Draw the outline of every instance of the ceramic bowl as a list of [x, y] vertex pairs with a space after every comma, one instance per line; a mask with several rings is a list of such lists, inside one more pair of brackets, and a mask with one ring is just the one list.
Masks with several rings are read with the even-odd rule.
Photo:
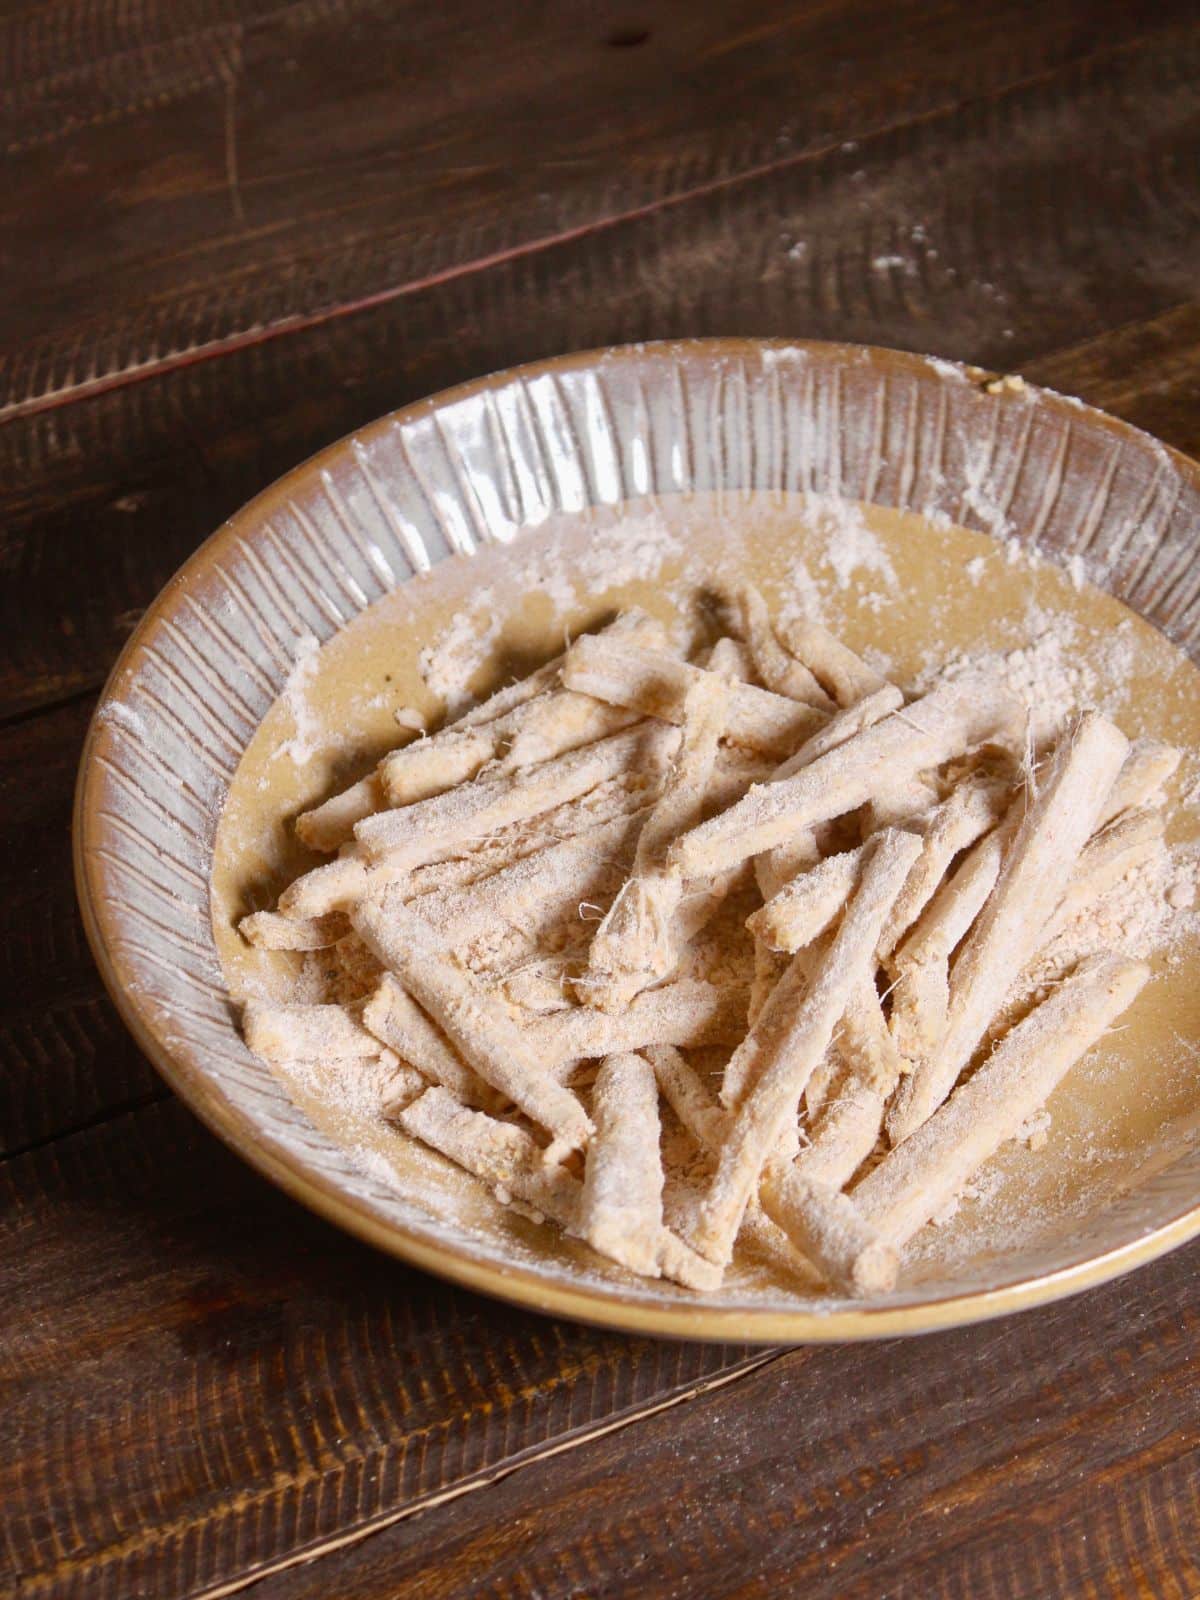
[[[404, 645], [411, 657], [421, 644], [442, 565], [462, 590], [474, 570], [502, 573], [518, 536], [551, 548], [561, 536], [612, 526], [624, 506], [671, 508], [710, 496], [735, 518], [740, 495], [854, 502], [909, 514], [905, 548], [917, 566], [934, 562], [934, 531], [948, 524], [1031, 545], [1061, 564], [1077, 556], [1095, 582], [1194, 655], [1200, 635], [1200, 468], [1123, 423], [1054, 394], [994, 382], [976, 370], [883, 349], [718, 339], [581, 353], [479, 380], [380, 419], [296, 468], [228, 521], [196, 552], [149, 609], [114, 670], [87, 738], [78, 787], [75, 838], [78, 889], [88, 933], [106, 983], [134, 1036], [174, 1089], [219, 1136], [289, 1194], [360, 1237], [429, 1271], [532, 1308], [642, 1333], [762, 1342], [848, 1339], [945, 1327], [1045, 1301], [1116, 1275], [1200, 1233], [1200, 1152], [1193, 1139], [1200, 1096], [1172, 1100], [1170, 1140], [1154, 1138], [1143, 1123], [1123, 1125], [1122, 1182], [1090, 1191], [1077, 1163], [1066, 1182], [1071, 1202], [1008, 1248], [994, 1235], [921, 1272], [880, 1302], [806, 1298], [779, 1284], [741, 1281], [703, 1300], [600, 1267], [585, 1252], [483, 1200], [466, 1220], [439, 1203], [447, 1178], [402, 1142], [368, 1155], [241, 1043], [211, 885], [219, 820], [243, 758], [293, 668], [297, 639], [330, 640], [417, 575]], [[1195, 1048], [1195, 1015], [1168, 1018], [1185, 1050]], [[1054, 1177], [1054, 1146], [1039, 1159]]]

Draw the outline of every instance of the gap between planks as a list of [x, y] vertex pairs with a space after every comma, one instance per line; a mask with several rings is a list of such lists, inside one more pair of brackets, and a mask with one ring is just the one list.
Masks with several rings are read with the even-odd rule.
[[0, 731], [29, 722], [40, 716], [56, 711], [90, 698], [97, 699], [107, 680], [108, 668], [97, 673], [85, 683], [44, 700], [17, 708], [0, 714]]
[[801, 151], [744, 167], [736, 172], [716, 177], [625, 210], [611, 212], [569, 227], [320, 309], [286, 315], [269, 324], [230, 334], [184, 351], [127, 364], [122, 370], [0, 407], [0, 425], [56, 409], [162, 375], [311, 329], [577, 241], [779, 172], [818, 162], [842, 149], [847, 137], [863, 148], [904, 128], [924, 126], [948, 119], [975, 105], [994, 102], [1069, 73], [1142, 52], [1161, 41], [1155, 36], [1130, 39], [1051, 66], [930, 109], [862, 129], [842, 129], [837, 137]]
[[8, 1163], [36, 1153], [61, 1141], [83, 1135], [123, 1117], [134, 1116], [143, 1109], [177, 1098], [171, 1088], [161, 1080], [157, 1087], [141, 1094], [100, 1109], [95, 1114], [67, 1127], [9, 1149], [0, 1148], [0, 1171]]
[[[185, 1600], [220, 1600], [288, 1569], [311, 1562], [362, 1541], [403, 1521], [462, 1497], [490, 1487], [515, 1474], [734, 1383], [795, 1351], [776, 1347], [744, 1359], [728, 1369], [688, 1385], [682, 1392], [672, 1394], [590, 1428], [580, 1429], [545, 1446], [535, 1446], [505, 1462], [354, 1527], [318, 1539], [279, 1558], [212, 1586], [190, 1592]], [[82, 1574], [105, 1565], [105, 1553], [101, 1551], [93, 1562], [83, 1561], [77, 1570]], [[160, 1531], [160, 1535], [180, 1531], [174, 1526]], [[33, 1579], [28, 1592], [33, 1596], [38, 1580]], [[145, 1544], [152, 1546], [156, 1539], [153, 1531]], [[61, 1571], [47, 1577], [62, 1577]]]

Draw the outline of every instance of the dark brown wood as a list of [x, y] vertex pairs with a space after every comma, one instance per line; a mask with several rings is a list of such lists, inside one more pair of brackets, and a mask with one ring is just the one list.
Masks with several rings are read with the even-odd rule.
[[[1, 407], [31, 406], [278, 326], [443, 277], [507, 252], [526, 252], [591, 225], [717, 189], [735, 175], [825, 149], [1164, 36], [1195, 14], [1183, 0], [1104, 8], [1079, 0], [1032, 8], [1018, 0], [971, 8], [902, 0], [847, 0], [832, 6], [764, 0], [749, 12], [736, 1], [644, 0], [631, 27], [588, 0], [514, 7], [341, 3], [143, 5], [96, 20], [88, 7], [67, 2], [16, 13], [1, 44], [0, 128], [9, 163], [0, 214], [15, 284], [0, 309]], [[48, 283], [41, 253], [61, 240], [66, 217], [72, 246]]]
[[1194, 1298], [1200, 1246], [1074, 1302], [992, 1324], [904, 1343], [790, 1352], [684, 1407], [636, 1423], [567, 1456], [531, 1464], [494, 1487], [408, 1519], [303, 1569], [256, 1586], [256, 1600], [351, 1594], [358, 1600], [453, 1600], [482, 1593], [521, 1597], [636, 1594], [646, 1600], [697, 1594], [748, 1597], [802, 1594], [814, 1600], [957, 1600], [965, 1596], [1081, 1596], [1189, 1600], [1200, 1591], [1200, 1492], [1195, 1455], [1200, 1442], [1200, 1311]]
[[505, 1469], [527, 1455], [658, 1404], [759, 1356], [743, 1349], [632, 1340], [532, 1317], [459, 1292], [358, 1245], [301, 1210], [244, 1168], [173, 1101], [148, 1106], [0, 1165], [0, 1280], [5, 1284], [4, 1335], [0, 1348], [0, 1593], [22, 1581], [62, 1595], [192, 1595]]
[[1032, 361], [1027, 368], [1030, 376], [1044, 385], [1086, 397], [1091, 404], [1120, 416], [1191, 455], [1200, 455], [1200, 304], [1188, 303]]
[[10, 1153], [81, 1125], [113, 1109], [164, 1095], [166, 1090], [125, 1029], [101, 984], [84, 937], [74, 897], [69, 846], [73, 778], [93, 701], [91, 696], [7, 727], [0, 741], [0, 811], [5, 847], [0, 854], [0, 1155]]
[[[172, 1101], [143, 1108], [0, 1165], [0, 1259], [9, 1334], [0, 1348], [0, 1502], [6, 1510], [0, 1577], [44, 1580], [53, 1594], [195, 1594], [370, 1533], [371, 1539], [315, 1568], [310, 1592], [456, 1597], [496, 1583], [503, 1593], [569, 1595], [572, 1581], [615, 1593], [768, 1594], [793, 1583], [819, 1596], [1089, 1593], [1066, 1582], [1143, 1566], [1142, 1587], [1096, 1593], [1190, 1596], [1200, 1517], [1193, 1453], [1200, 1442], [1198, 1246], [1084, 1298], [980, 1328], [908, 1342], [794, 1353], [782, 1361], [738, 1349], [629, 1340], [531, 1317], [453, 1290], [367, 1250], [301, 1211], [241, 1166]], [[732, 1377], [728, 1392], [635, 1419]], [[277, 1592], [305, 1593], [291, 1572]]]
[[[6, 588], [0, 628], [0, 716], [98, 686], [134, 617], [196, 544], [251, 494], [323, 443], [398, 405], [477, 373], [569, 348], [689, 333], [805, 334], [919, 348], [1007, 369], [1194, 299], [1196, 218], [1200, 213], [1200, 164], [1193, 160], [1200, 109], [1200, 22], [1193, 29], [1057, 70], [1012, 88], [733, 184], [420, 290], [383, 306], [192, 365], [0, 428], [0, 510], [10, 571], [21, 581]], [[1063, 139], [1066, 120], [1088, 131], [1082, 146]], [[1147, 108], [1135, 138], [1127, 107]]]
[[0, 2], [0, 131], [8, 154], [0, 205], [0, 572], [0, 1561], [0, 1593], [188, 1597], [254, 1586], [265, 1594], [576, 1596], [1115, 1597], [1200, 1595], [1196, 1246], [1082, 1299], [983, 1328], [886, 1346], [779, 1353], [652, 1344], [538, 1319], [454, 1290], [359, 1247], [269, 1189], [192, 1122], [141, 1058], [102, 991], [74, 912], [68, 843], [73, 769], [95, 692], [143, 606], [220, 518], [312, 450], [385, 410], [476, 373], [572, 347], [684, 333], [796, 334], [896, 344], [1013, 370], [1103, 405], [1187, 450], [1200, 451], [1200, 20], [1183, 0], [1115, 7], [1082, 0], [975, 5], [875, 0], [541, 7], [198, 0], [188, 6]]

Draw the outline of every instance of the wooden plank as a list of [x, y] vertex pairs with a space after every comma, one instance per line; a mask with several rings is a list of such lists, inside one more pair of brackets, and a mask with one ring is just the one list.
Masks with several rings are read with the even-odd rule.
[[583, 1594], [658, 1597], [803, 1594], [814, 1600], [1009, 1600], [1015, 1596], [1189, 1597], [1200, 1592], [1200, 1487], [1195, 1454], [1200, 1438], [1200, 1313], [1194, 1294], [1200, 1244], [1078, 1299], [992, 1324], [912, 1341], [792, 1352], [746, 1376], [738, 1384], [514, 1474], [491, 1489], [402, 1521], [370, 1538], [256, 1585], [261, 1600], [352, 1594], [359, 1600], [451, 1600], [484, 1593], [552, 1600]]
[[0, 51], [0, 135], [8, 159], [0, 215], [14, 281], [0, 311], [0, 408], [35, 405], [233, 341], [444, 276], [506, 252], [527, 251], [597, 222], [726, 184], [733, 175], [795, 159], [1169, 33], [1195, 15], [1183, 0], [1104, 12], [1102, 28], [1091, 0], [1055, 0], [1032, 11], [1018, 0], [970, 9], [914, 0], [849, 0], [818, 6], [761, 0], [750, 10], [733, 0], [698, 7], [681, 0], [645, 0], [631, 29], [580, 0], [545, 8], [298, 1], [288, 4], [90, 5], [71, 0], [11, 17]]
[[6, 1286], [0, 1345], [0, 1589], [48, 1597], [151, 1594], [164, 1600], [204, 1592], [349, 1530], [365, 1527], [573, 1437], [660, 1403], [762, 1356], [743, 1347], [677, 1345], [621, 1338], [520, 1313], [450, 1288], [356, 1244], [273, 1191], [171, 1102], [148, 1107], [0, 1166], [0, 1278]]
[[[95, 687], [140, 608], [219, 518], [315, 446], [399, 402], [494, 366], [580, 345], [672, 332], [800, 332], [896, 343], [1009, 367], [1105, 404], [1188, 449], [1200, 442], [1195, 281], [1200, 30], [1189, 7], [944, 7], [913, 0], [743, 7], [650, 3], [644, 43], [601, 44], [580, 2], [461, 25], [463, 13], [353, 1], [173, 6], [56, 0], [11, 8], [0, 107], [18, 141], [0, 207], [16, 286], [0, 313], [8, 392], [40, 403], [157, 367], [162, 377], [0, 428], [0, 715], [57, 703]], [[423, 1278], [338, 1236], [248, 1173], [170, 1101], [113, 1111], [164, 1093], [101, 996], [73, 912], [67, 840], [70, 781], [88, 707], [78, 698], [0, 735], [3, 912], [0, 1000], [0, 1130], [29, 1153], [0, 1163], [0, 1588], [45, 1595], [196, 1595], [260, 1582], [267, 1594], [777, 1594], [841, 1597], [1200, 1593], [1195, 1247], [1070, 1305], [922, 1342], [771, 1358], [618, 1339], [513, 1313]], [[360, 313], [251, 346], [259, 336], [355, 306]], [[360, 1540], [302, 1570], [294, 1565], [344, 1539]]]
[[1189, 303], [1110, 331], [1102, 336], [1038, 358], [1027, 366], [1028, 376], [1049, 387], [1082, 395], [1093, 405], [1109, 410], [1191, 455], [1200, 455], [1200, 304]]
[[137, 1048], [103, 990], [84, 936], [75, 900], [70, 851], [70, 823], [74, 775], [92, 702], [89, 697], [8, 727], [0, 733], [0, 827], [6, 846], [0, 854], [0, 1155], [81, 1125], [118, 1107], [167, 1092]]
[[[1200, 95], [1200, 24], [1182, 40], [1109, 57], [833, 152], [413, 294], [388, 305], [0, 427], [0, 501], [8, 582], [0, 604], [0, 715], [43, 704], [99, 683], [129, 623], [200, 539], [254, 492], [321, 444], [395, 406], [482, 371], [574, 347], [657, 336], [792, 332], [917, 348], [1007, 368], [1193, 300], [1195, 218], [1200, 206], [1200, 169], [1192, 158]], [[1146, 107], [1145, 126], [1131, 130], [1128, 104]]]

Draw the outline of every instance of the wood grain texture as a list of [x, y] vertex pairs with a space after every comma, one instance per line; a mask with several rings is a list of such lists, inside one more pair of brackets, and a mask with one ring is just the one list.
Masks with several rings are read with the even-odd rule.
[[1029, 376], [1046, 386], [1086, 396], [1091, 404], [1114, 413], [1193, 456], [1200, 455], [1200, 304], [1187, 303], [1035, 360], [1028, 365]]
[[[0, 135], [9, 167], [0, 212], [16, 282], [0, 313], [0, 408], [30, 407], [444, 277], [686, 196], [715, 192], [742, 173], [790, 163], [905, 122], [1164, 38], [1194, 14], [1179, 0], [1114, 8], [1071, 0], [1033, 9], [1015, 0], [973, 10], [912, 0], [846, 0], [835, 6], [765, 1], [754, 7], [645, 0], [632, 27], [584, 0], [547, 7], [441, 7], [362, 0], [293, 0], [293, 4], [85, 6], [68, 1], [13, 16], [0, 49]], [[40, 257], [61, 241], [69, 217], [71, 248], [47, 284]]]
[[[1185, 34], [1092, 62], [809, 159], [419, 291], [375, 308], [0, 427], [0, 548], [9, 582], [0, 591], [0, 717], [99, 685], [130, 622], [200, 539], [254, 492], [323, 443], [398, 405], [480, 372], [568, 349], [652, 337], [713, 333], [786, 334], [847, 339], [925, 349], [1007, 369], [1193, 302], [1200, 166], [1193, 158], [1200, 110], [1200, 25]], [[1089, 131], [1084, 147], [1062, 137], [1068, 118]], [[1149, 107], [1134, 133], [1126, 107]]]
[[256, 1179], [169, 1099], [105, 999], [78, 926], [69, 871], [70, 786], [92, 696], [144, 605], [220, 519], [313, 449], [392, 407], [477, 373], [569, 348], [684, 333], [796, 334], [894, 344], [1010, 369], [1094, 401], [1194, 453], [1199, 452], [1200, 23], [1184, 0], [1110, 7], [1086, 0], [994, 4], [655, 0], [619, 14], [581, 1], [523, 9], [350, 0], [42, 0], [0, 6], [0, 223], [8, 291], [0, 308], [0, 669], [0, 1208], [0, 1593], [187, 1598], [249, 1586], [275, 1596], [814, 1596], [816, 1600], [995, 1600], [1048, 1595], [1189, 1600], [1200, 1593], [1200, 1395], [1196, 1354], [1198, 1245], [1068, 1305], [913, 1343], [768, 1355], [628, 1340], [513, 1312], [426, 1279], [338, 1235]]
[[1188, 1600], [1200, 1590], [1200, 1362], [1195, 1288], [1200, 1246], [1079, 1299], [993, 1324], [903, 1343], [797, 1351], [779, 1357], [736, 1383], [552, 1462], [533, 1465], [490, 1489], [402, 1522], [304, 1569], [257, 1585], [260, 1600], [352, 1593], [360, 1600], [462, 1600], [481, 1595], [562, 1600], [569, 1596], [810, 1596], [814, 1600], [959, 1600], [963, 1596], [1081, 1596]]
[[763, 1359], [743, 1349], [630, 1340], [525, 1315], [459, 1292], [358, 1246], [259, 1181], [173, 1102], [154, 1104], [0, 1165], [0, 1278], [6, 1289], [0, 1360], [0, 1592], [64, 1595], [192, 1595], [413, 1505], [573, 1435], [659, 1402], [745, 1362]]
[[117, 1107], [165, 1094], [165, 1087], [135, 1045], [103, 989], [84, 936], [75, 900], [70, 849], [72, 788], [83, 737], [93, 705], [90, 697], [7, 727], [0, 738], [0, 826], [6, 846], [0, 854], [0, 1157], [80, 1125]]

